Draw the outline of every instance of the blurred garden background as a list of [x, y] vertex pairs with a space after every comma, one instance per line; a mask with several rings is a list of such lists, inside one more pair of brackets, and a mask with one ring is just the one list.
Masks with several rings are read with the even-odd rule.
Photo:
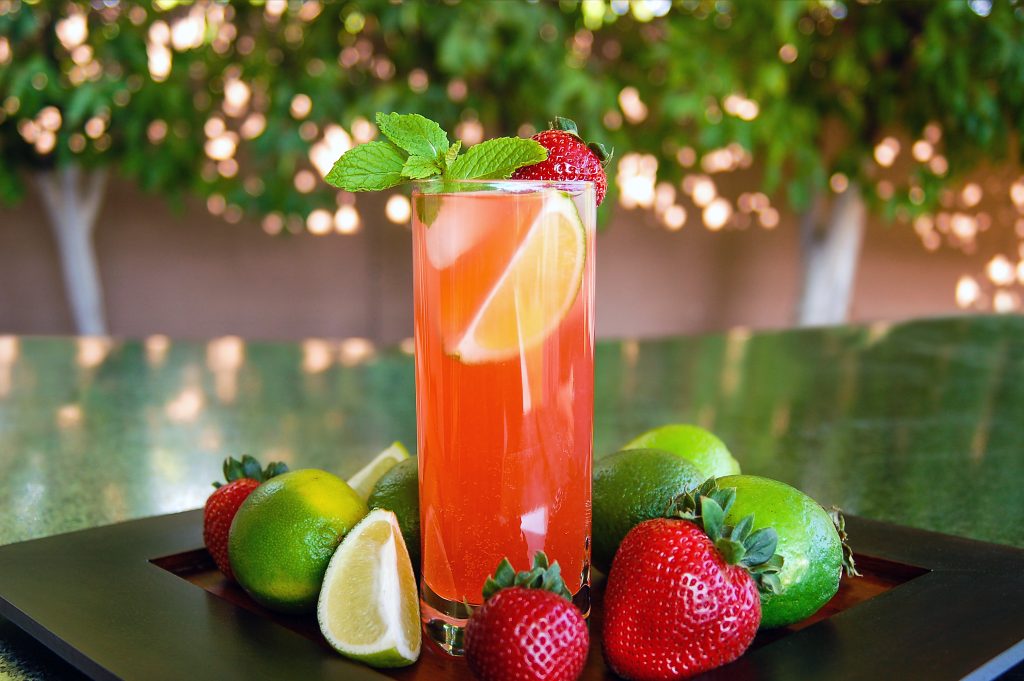
[[375, 138], [375, 111], [417, 112], [431, 117], [468, 145], [499, 134], [531, 135], [556, 114], [576, 119], [585, 137], [616, 147], [597, 247], [597, 328], [602, 337], [650, 337], [739, 327], [770, 328], [980, 312], [1019, 313], [1024, 293], [1024, 183], [1019, 132], [1024, 124], [1024, 5], [1016, 0], [946, 0], [935, 2], [712, 0], [366, 0], [230, 3], [0, 0], [0, 333], [204, 337], [232, 334], [255, 339], [353, 338], [399, 344], [413, 332], [408, 190], [361, 196], [333, 191], [321, 178], [349, 146]]

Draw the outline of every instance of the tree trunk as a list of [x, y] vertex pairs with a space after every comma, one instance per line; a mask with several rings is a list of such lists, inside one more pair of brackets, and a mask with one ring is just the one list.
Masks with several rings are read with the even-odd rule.
[[818, 216], [821, 200], [816, 200], [801, 223], [801, 246], [804, 270], [803, 285], [798, 312], [798, 325], [805, 326], [840, 324], [847, 320], [866, 221], [865, 203], [859, 185], [852, 183], [845, 191], [837, 196], [832, 203], [827, 222], [819, 225]]
[[58, 248], [67, 296], [77, 333], [81, 335], [107, 335], [107, 329], [101, 287], [93, 241], [93, 236], [96, 220], [106, 185], [107, 173], [105, 169], [84, 174], [78, 165], [69, 165], [57, 169], [36, 172], [35, 180], [47, 211]]

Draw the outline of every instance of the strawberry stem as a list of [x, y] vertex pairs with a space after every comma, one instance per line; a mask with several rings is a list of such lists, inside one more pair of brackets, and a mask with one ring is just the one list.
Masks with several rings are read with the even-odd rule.
[[845, 528], [845, 519], [840, 508], [833, 505], [830, 509], [826, 509], [836, 529], [840, 539], [843, 557], [842, 562], [847, 577], [857, 577], [862, 576], [856, 567], [852, 548], [849, 543], [849, 538]]

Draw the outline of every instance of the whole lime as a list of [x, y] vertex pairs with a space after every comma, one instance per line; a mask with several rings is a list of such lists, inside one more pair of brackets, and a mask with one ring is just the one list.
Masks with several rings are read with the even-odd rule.
[[232, 523], [229, 535], [229, 559], [237, 581], [258, 602], [273, 610], [292, 613], [312, 612], [315, 608], [324, 574], [336, 548], [344, 536], [368, 511], [364, 502], [343, 480], [322, 470], [302, 469], [277, 476], [259, 486], [241, 505]]
[[773, 526], [778, 536], [777, 553], [783, 557], [784, 563], [779, 575], [784, 590], [778, 594], [762, 594], [762, 628], [780, 627], [800, 621], [815, 613], [837, 592], [843, 565], [842, 543], [830, 516], [815, 500], [794, 487], [772, 479], [749, 475], [720, 477], [718, 484], [720, 488], [733, 487], [737, 489], [735, 501], [726, 516], [726, 523], [733, 525], [751, 513], [754, 517], [753, 530]]
[[695, 425], [683, 424], [669, 424], [645, 432], [624, 446], [623, 449], [636, 449], [647, 448], [660, 449], [674, 453], [693, 464], [706, 478], [740, 474], [740, 466], [723, 442], [712, 433]]
[[395, 513], [414, 568], [418, 573], [420, 569], [420, 521], [418, 487], [418, 459], [414, 457], [399, 462], [383, 475], [377, 482], [368, 499], [369, 509], [386, 509]]
[[599, 460], [594, 464], [592, 493], [593, 511], [593, 562], [597, 568], [607, 573], [611, 566], [614, 555], [625, 535], [636, 525], [646, 520], [663, 516], [674, 498], [698, 486], [703, 480], [703, 474], [690, 463], [670, 452], [654, 449], [636, 449], [617, 452]]

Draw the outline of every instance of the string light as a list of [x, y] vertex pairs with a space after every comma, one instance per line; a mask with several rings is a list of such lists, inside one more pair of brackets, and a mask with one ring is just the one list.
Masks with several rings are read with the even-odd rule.
[[315, 209], [307, 217], [306, 225], [309, 232], [314, 235], [325, 235], [331, 232], [332, 224], [332, 216], [327, 210], [321, 209]]
[[399, 224], [403, 224], [407, 222], [411, 215], [411, 205], [409, 199], [401, 194], [393, 194], [388, 199], [385, 209], [386, 216], [392, 223]]
[[983, 196], [983, 190], [979, 184], [972, 182], [965, 185], [961, 193], [961, 200], [966, 207], [973, 207], [980, 203]]
[[340, 234], [350, 235], [358, 232], [361, 224], [361, 220], [357, 209], [352, 205], [342, 205], [336, 212], [334, 216], [334, 224], [336, 231]]
[[962, 275], [958, 280], [955, 291], [955, 299], [958, 307], [965, 309], [973, 306], [978, 301], [981, 292], [980, 287], [975, 279], [968, 275]]
[[895, 137], [885, 137], [874, 149], [874, 157], [877, 163], [883, 167], [891, 167], [900, 151], [900, 143]]
[[733, 210], [731, 204], [723, 198], [716, 198], [707, 205], [704, 209], [702, 217], [705, 224], [709, 230], [717, 231], [723, 228], [732, 215]]
[[293, 118], [300, 120], [305, 118], [310, 114], [312, 107], [312, 100], [307, 94], [297, 94], [292, 99], [290, 105], [290, 112]]

